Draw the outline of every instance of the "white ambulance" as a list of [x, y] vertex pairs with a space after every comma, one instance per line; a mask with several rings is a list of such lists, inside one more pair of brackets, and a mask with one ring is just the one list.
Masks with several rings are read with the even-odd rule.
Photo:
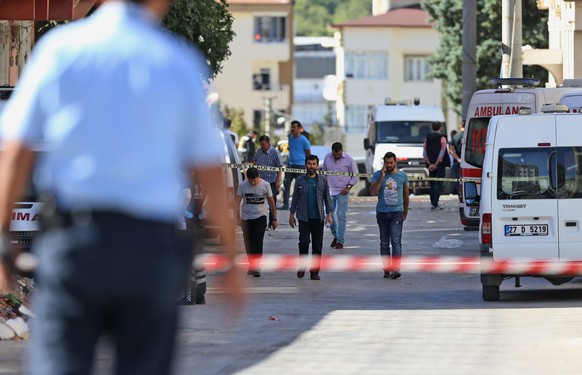
[[[481, 176], [487, 131], [490, 118], [497, 115], [512, 115], [519, 114], [520, 110], [530, 113], [538, 113], [545, 104], [557, 104], [565, 94], [582, 94], [582, 89], [579, 84], [579, 80], [565, 80], [564, 86], [556, 88], [527, 87], [539, 84], [539, 80], [510, 78], [491, 80], [501, 88], [481, 90], [474, 93], [469, 104], [466, 119], [465, 130], [462, 142], [461, 167], [460, 174], [462, 178], [472, 178], [479, 179]], [[460, 183], [460, 220], [466, 230], [477, 229], [479, 224], [479, 206], [478, 202], [469, 203], [463, 198], [464, 186]], [[523, 133], [522, 137], [528, 133]]]
[[[525, 115], [497, 116], [491, 119], [485, 145], [480, 197], [474, 182], [465, 182], [465, 199], [470, 202], [480, 202], [481, 207], [480, 240], [480, 250], [482, 261], [495, 265], [499, 262], [509, 261], [524, 265], [537, 261], [560, 262], [582, 260], [582, 153], [582, 115], [566, 113], [540, 113]], [[515, 285], [520, 287], [520, 277], [525, 276], [543, 277], [556, 286], [571, 280], [576, 275], [533, 274], [532, 267], [523, 267], [523, 271], [513, 271], [509, 274], [481, 273], [482, 296], [485, 301], [499, 300], [502, 280], [515, 277]], [[566, 106], [548, 105], [542, 111], [568, 111]]]
[[[29, 184], [22, 201], [15, 204], [12, 214], [9, 229], [9, 239], [13, 248], [20, 252], [26, 252], [30, 250], [33, 236], [39, 229], [39, 223], [38, 223], [41, 205], [37, 200], [37, 195], [32, 184]], [[13, 91], [14, 87], [6, 87], [4, 86], [0, 88], [0, 113]]]
[[[423, 143], [427, 134], [432, 133], [432, 123], [437, 122], [443, 123], [443, 134], [446, 134], [445, 120], [441, 107], [421, 105], [418, 99], [412, 101], [393, 101], [387, 98], [384, 104], [371, 107], [368, 116], [368, 134], [364, 141], [364, 147], [366, 151], [366, 173], [371, 174], [383, 167], [383, 156], [389, 151], [394, 152], [397, 157], [397, 167], [407, 173], [410, 179], [409, 184], [410, 190], [416, 192], [429, 188], [427, 181], [413, 181], [414, 177], [428, 177], [429, 172], [425, 165], [423, 154]], [[366, 180], [366, 192], [369, 187], [371, 178]]]

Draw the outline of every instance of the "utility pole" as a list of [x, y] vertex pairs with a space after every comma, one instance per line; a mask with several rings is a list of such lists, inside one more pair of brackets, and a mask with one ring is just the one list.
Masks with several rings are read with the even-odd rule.
[[523, 78], [522, 59], [522, 0], [502, 0], [502, 55], [501, 78]]
[[462, 52], [462, 119], [466, 118], [468, 106], [471, 98], [476, 89], [476, 8], [476, 0], [463, 0], [463, 17]]
[[272, 108], [272, 101], [273, 97], [265, 97], [264, 99], [263, 97], [264, 103], [264, 122], [265, 134], [271, 137], [271, 116], [273, 111]]

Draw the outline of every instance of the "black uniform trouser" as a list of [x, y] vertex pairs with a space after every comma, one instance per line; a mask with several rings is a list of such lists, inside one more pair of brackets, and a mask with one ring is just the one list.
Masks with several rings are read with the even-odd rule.
[[36, 294], [33, 303], [36, 318], [33, 326], [30, 361], [32, 374], [90, 374], [98, 338], [105, 332], [112, 337], [115, 348], [115, 374], [169, 374], [174, 350], [178, 308], [176, 297], [183, 287], [191, 261], [191, 251], [183, 249], [174, 224], [143, 220], [114, 212], [87, 212], [73, 217], [68, 214], [57, 214], [45, 220], [43, 232], [36, 238], [33, 247], [39, 259]]

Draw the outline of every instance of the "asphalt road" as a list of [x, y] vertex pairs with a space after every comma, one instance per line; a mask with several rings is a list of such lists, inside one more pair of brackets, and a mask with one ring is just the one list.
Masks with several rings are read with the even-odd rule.
[[[541, 279], [523, 278], [521, 288], [514, 288], [512, 280], [505, 281], [501, 288], [501, 300], [497, 302], [482, 302], [479, 275], [464, 274], [403, 273], [401, 280], [382, 279], [382, 270], [375, 272], [358, 273], [321, 271], [321, 281], [296, 278], [294, 270], [279, 272], [263, 272], [260, 278], [249, 277], [249, 305], [236, 320], [226, 308], [224, 296], [217, 287], [216, 275], [210, 274], [206, 305], [182, 306], [176, 374], [436, 374], [545, 374], [549, 373], [576, 374], [582, 372], [582, 360], [579, 354], [582, 343], [582, 286], [579, 278], [558, 288]], [[448, 196], [442, 198], [444, 211], [431, 211], [427, 196], [413, 197], [408, 220], [404, 224], [403, 255], [473, 256], [478, 254], [477, 232], [464, 232], [459, 222], [456, 197]], [[380, 253], [373, 198], [354, 198], [350, 202], [345, 249], [341, 250], [330, 249], [331, 235], [327, 230], [324, 241], [324, 254], [374, 255]], [[298, 232], [287, 224], [288, 211], [280, 211], [279, 216], [281, 228], [266, 235], [265, 252], [271, 254], [297, 254]], [[22, 356], [28, 341], [0, 342], [0, 374], [21, 374]], [[98, 374], [107, 373], [112, 357], [104, 343], [98, 359]]]

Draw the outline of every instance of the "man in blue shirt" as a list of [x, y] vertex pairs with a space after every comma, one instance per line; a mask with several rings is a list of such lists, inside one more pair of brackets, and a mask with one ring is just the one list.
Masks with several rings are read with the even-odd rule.
[[378, 201], [376, 207], [376, 215], [380, 233], [380, 252], [383, 259], [384, 271], [384, 278], [396, 279], [401, 277], [400, 267], [402, 226], [408, 214], [409, 202], [408, 176], [403, 172], [397, 169], [396, 164], [396, 155], [392, 152], [387, 152], [383, 159], [384, 163], [382, 169], [373, 174], [369, 190], [371, 195], [378, 195]]
[[[184, 172], [194, 174], [209, 196], [209, 220], [220, 229], [228, 257], [233, 260], [239, 251], [229, 233], [235, 224], [220, 214], [226, 211], [224, 174], [219, 166], [223, 152], [221, 141], [213, 130], [202, 86], [204, 57], [160, 27], [158, 21], [170, 7], [171, 0], [127, 0], [106, 2], [89, 18], [58, 27], [46, 35], [35, 47], [15, 92], [3, 111], [0, 121], [3, 154], [0, 163], [0, 227], [4, 234], [8, 230], [13, 203], [19, 199], [34, 164], [34, 151], [40, 143], [44, 152], [33, 178], [38, 190], [47, 197], [43, 214], [43, 230], [32, 245], [39, 261], [36, 272], [37, 286], [33, 308], [36, 316], [32, 337], [30, 364], [32, 374], [90, 374], [96, 345], [102, 333], [110, 332], [116, 347], [115, 374], [170, 374], [178, 315], [176, 299], [186, 280], [191, 260], [191, 251], [181, 248], [174, 221], [180, 212], [179, 194]], [[243, 277], [231, 268], [225, 279], [230, 292], [242, 303]], [[0, 286], [7, 269], [3, 263], [0, 267]]]
[[[289, 157], [287, 165], [287, 168], [301, 169], [305, 169], [305, 165], [306, 157], [311, 154], [309, 140], [301, 134], [301, 125], [299, 121], [295, 120], [291, 122], [291, 134], [288, 139], [289, 151]], [[283, 203], [284, 204], [277, 209], [283, 210], [287, 210], [289, 207], [290, 190], [293, 180], [303, 174], [297, 173], [285, 172], [284, 182]]]

